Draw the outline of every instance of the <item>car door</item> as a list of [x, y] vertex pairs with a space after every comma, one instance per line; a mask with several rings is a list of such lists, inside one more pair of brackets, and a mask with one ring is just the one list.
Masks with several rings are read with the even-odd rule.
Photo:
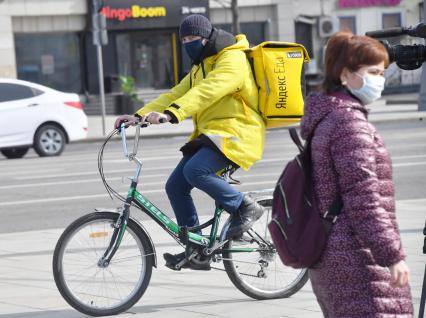
[[42, 92], [31, 87], [14, 83], [0, 82], [0, 148], [27, 145], [31, 145], [34, 132], [34, 127], [40, 115], [39, 106], [35, 96], [40, 95]]

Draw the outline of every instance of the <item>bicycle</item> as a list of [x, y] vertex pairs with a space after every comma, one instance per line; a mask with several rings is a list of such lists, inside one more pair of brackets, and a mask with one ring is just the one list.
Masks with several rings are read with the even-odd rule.
[[[138, 184], [142, 166], [142, 160], [136, 157], [139, 145], [140, 129], [146, 127], [148, 123], [137, 123], [132, 153], [128, 151], [125, 124], [110, 133], [101, 147], [98, 157], [98, 167], [100, 175], [108, 193], [124, 202], [123, 207], [113, 210], [96, 210], [75, 220], [64, 230], [55, 247], [53, 259], [53, 272], [56, 285], [63, 298], [75, 309], [85, 314], [93, 316], [102, 316], [119, 314], [132, 307], [143, 295], [149, 284], [153, 266], [157, 267], [155, 247], [146, 229], [138, 220], [130, 216], [130, 207], [136, 207], [150, 217], [180, 244], [185, 247], [186, 258], [174, 266], [179, 269], [188, 262], [200, 262], [223, 263], [224, 269], [232, 282], [239, 290], [248, 296], [258, 300], [289, 297], [302, 288], [309, 278], [306, 269], [294, 270], [282, 264], [271, 241], [267, 228], [271, 213], [272, 197], [269, 190], [250, 192], [265, 209], [265, 214], [240, 239], [225, 239], [230, 220], [228, 217], [219, 233], [220, 220], [224, 210], [216, 206], [213, 218], [198, 226], [190, 228], [179, 226], [136, 189]], [[126, 197], [122, 196], [109, 186], [103, 174], [103, 155], [105, 146], [112, 137], [120, 132], [124, 156], [131, 162], [135, 162], [137, 166]], [[211, 227], [209, 236], [200, 235], [194, 232]], [[233, 180], [228, 169], [221, 176], [228, 181]]]

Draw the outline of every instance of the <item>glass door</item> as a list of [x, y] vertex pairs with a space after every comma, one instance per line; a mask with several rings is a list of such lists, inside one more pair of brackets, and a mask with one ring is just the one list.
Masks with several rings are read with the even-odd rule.
[[153, 52], [156, 48], [154, 43], [148, 39], [139, 37], [132, 41], [133, 48], [132, 53], [132, 73], [135, 79], [135, 83], [138, 88], [151, 88], [156, 86], [154, 82], [155, 80], [154, 70], [156, 65], [153, 64], [158, 62], [154, 56]]

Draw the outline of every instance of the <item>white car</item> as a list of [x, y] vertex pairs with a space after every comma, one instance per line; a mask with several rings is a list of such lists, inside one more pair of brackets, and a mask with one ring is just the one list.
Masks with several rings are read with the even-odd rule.
[[22, 158], [32, 146], [39, 156], [56, 156], [61, 154], [65, 147], [66, 143], [87, 138], [88, 128], [88, 120], [78, 95], [73, 93], [65, 93], [37, 84], [20, 80], [0, 78], [0, 152], [8, 158]]

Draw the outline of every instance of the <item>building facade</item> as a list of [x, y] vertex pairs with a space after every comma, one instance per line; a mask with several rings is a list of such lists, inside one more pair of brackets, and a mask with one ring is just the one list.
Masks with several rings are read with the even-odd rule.
[[[385, 29], [394, 27], [415, 25], [424, 21], [423, 14], [423, 0], [268, 0], [239, 0], [239, 15], [241, 24], [257, 22], [257, 29], [261, 31], [264, 39], [295, 42], [302, 43], [307, 49], [312, 59], [306, 71], [308, 82], [313, 88], [321, 83], [323, 68], [323, 60], [326, 42], [330, 35], [340, 30], [347, 30], [359, 35], [363, 35], [369, 31]], [[385, 93], [394, 93], [412, 91], [419, 91], [421, 69], [409, 71], [402, 70], [393, 62], [386, 71], [387, 80]], [[218, 24], [230, 24], [232, 20], [231, 10], [220, 5], [224, 1], [210, 1], [210, 14], [212, 21]], [[391, 45], [404, 44], [424, 44], [424, 39], [403, 36], [394, 38], [383, 39], [388, 41]]]
[[[53, 87], [57, 89], [82, 93], [94, 94], [98, 92], [96, 48], [93, 44], [91, 28], [92, 7], [90, 0], [61, 0], [57, 1], [35, 0], [7, 0], [0, 3], [0, 23], [1, 29], [0, 38], [5, 44], [0, 52], [1, 56], [6, 58], [0, 60], [0, 77], [16, 77]], [[177, 83], [182, 74], [184, 67], [189, 63], [181, 53], [181, 48], [178, 39], [178, 27], [184, 16], [194, 12], [208, 15], [208, 0], [178, 0], [172, 1], [162, 0], [105, 0], [102, 14], [106, 16], [108, 33], [108, 44], [103, 47], [105, 86], [108, 92], [119, 90], [116, 80], [118, 76], [133, 76], [138, 89], [161, 89], [168, 88]]]
[[[385, 29], [404, 26], [413, 26], [424, 21], [423, 16], [423, 0], [377, 0], [373, 1], [359, 0], [338, 0], [334, 12], [340, 23], [340, 29], [348, 29], [357, 34], [364, 34], [368, 31]], [[385, 75], [387, 79], [385, 93], [414, 92], [419, 92], [421, 76], [421, 68], [414, 70], [402, 70], [394, 63], [388, 67]], [[401, 44], [409, 45], [416, 44], [424, 44], [424, 39], [407, 36], [396, 37], [383, 39], [388, 41], [391, 46]]]
[[[0, 77], [18, 78], [35, 82], [61, 90], [75, 92], [89, 96], [98, 94], [96, 49], [93, 43], [91, 28], [92, 0], [0, 0]], [[181, 20], [192, 12], [207, 15], [215, 26], [232, 31], [232, 13], [227, 0], [104, 0], [103, 14], [107, 19], [108, 44], [102, 48], [106, 91], [113, 94], [120, 91], [118, 76], [132, 76], [139, 92], [160, 92], [173, 86], [189, 71], [190, 61], [183, 52], [178, 35], [178, 27]], [[321, 78], [324, 47], [329, 36], [340, 29], [350, 30], [356, 34], [363, 34], [368, 31], [398, 26], [415, 25], [422, 20], [422, 0], [239, 0], [239, 19], [242, 33], [246, 34], [250, 43], [254, 45], [266, 40], [297, 42], [304, 44], [311, 56], [312, 61], [307, 68], [307, 75], [312, 87], [319, 83]], [[387, 89], [395, 91], [418, 87], [420, 80], [420, 71], [402, 71], [393, 64], [387, 72]], [[423, 43], [421, 39], [403, 37], [390, 40], [392, 44], [403, 43]]]

